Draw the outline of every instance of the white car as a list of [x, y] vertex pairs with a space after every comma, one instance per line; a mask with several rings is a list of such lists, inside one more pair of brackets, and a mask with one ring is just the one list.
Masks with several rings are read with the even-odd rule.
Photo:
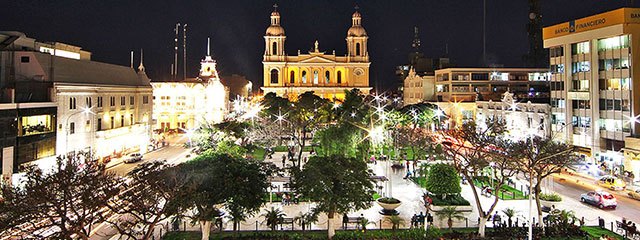
[[123, 161], [125, 163], [132, 163], [136, 162], [141, 161], [143, 156], [142, 155], [141, 153], [132, 153], [126, 157]]
[[607, 192], [603, 191], [591, 191], [581, 195], [580, 201], [586, 203], [596, 206], [601, 209], [606, 208], [610, 208], [615, 209], [617, 206], [617, 201], [615, 197], [611, 194]]

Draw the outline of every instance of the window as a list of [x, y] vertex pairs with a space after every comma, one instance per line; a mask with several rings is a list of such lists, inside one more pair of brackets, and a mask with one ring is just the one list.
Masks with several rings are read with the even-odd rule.
[[72, 121], [69, 125], [69, 134], [74, 134], [75, 132], [75, 123], [73, 122]]
[[110, 125], [111, 129], [114, 129], [115, 125], [114, 127], [115, 124], [114, 121], [114, 117], [110, 117]]
[[134, 105], [135, 100], [134, 96], [130, 96], [129, 101], [130, 99], [130, 105]]
[[130, 114], [130, 125], [133, 125], [134, 123], [134, 119], [133, 114]]
[[278, 70], [274, 69], [271, 70], [270, 79], [270, 83], [273, 84], [278, 84]]
[[302, 83], [307, 83], [307, 73], [306, 71], [302, 71]]
[[143, 96], [143, 104], [148, 104], [149, 100], [148, 102], [148, 96], [144, 95], [146, 96]]
[[630, 88], [630, 78], [625, 78], [619, 79], [621, 78], [613, 78], [611, 79], [601, 79], [599, 80], [600, 84], [600, 90], [629, 90]]
[[355, 53], [356, 51], [356, 56], [360, 56], [361, 54], [360, 55], [361, 50], [360, 43], [356, 43], [356, 49]]
[[120, 123], [122, 123], [120, 125], [121, 127], [125, 126], [125, 119], [124, 115], [121, 115]]
[[91, 97], [87, 97], [85, 101], [86, 101], [86, 106], [87, 108], [91, 108], [92, 106], [92, 101]]
[[110, 98], [110, 105], [111, 107], [115, 106], [115, 98], [116, 97], [112, 96]]
[[102, 129], [102, 120], [103, 119], [99, 118], [97, 120], [97, 131], [101, 131]]
[[629, 48], [629, 38], [628, 34], [623, 36], [619, 36], [602, 39], [598, 40], [598, 51], [609, 50], [625, 48]]
[[330, 73], [331, 72], [327, 71], [325, 73], [325, 83], [329, 84], [330, 82]]
[[28, 56], [22, 56], [21, 59], [21, 63], [29, 63], [30, 61], [30, 57]]
[[272, 55], [278, 55], [277, 43], [275, 42], [273, 42], [272, 45]]
[[340, 84], [342, 83], [342, 75], [341, 71], [337, 71], [337, 83]]
[[120, 105], [123, 106], [126, 104], [126, 100], [125, 96], [121, 96], [121, 98]]
[[559, 64], [555, 65], [551, 65], [550, 68], [551, 73], [564, 73], [564, 64]]
[[319, 81], [318, 78], [318, 72], [316, 69], [313, 73], [313, 82], [314, 86], [316, 83], [317, 85]]
[[572, 63], [572, 73], [586, 72], [590, 71], [590, 62], [588, 61], [583, 61], [579, 62], [576, 62]]
[[572, 100], [572, 105], [573, 109], [590, 109], [590, 101], [588, 100]]
[[98, 97], [97, 100], [97, 107], [102, 107], [103, 105], [103, 97]]
[[585, 54], [590, 52], [590, 46], [588, 41], [584, 42], [576, 43], [572, 44], [572, 55], [581, 54]]
[[589, 80], [572, 80], [572, 90], [575, 91], [589, 91]]
[[296, 72], [292, 71], [290, 73], [290, 82], [291, 84], [295, 83], [295, 73]]
[[624, 100], [604, 99], [600, 99], [599, 102], [599, 109], [604, 111], [605, 110], [629, 111], [630, 109], [630, 105], [629, 100]]
[[489, 74], [487, 73], [472, 73], [471, 75], [471, 79], [474, 80], [488, 80], [489, 78]]
[[550, 82], [550, 90], [555, 91], [563, 91], [565, 90], [564, 86], [564, 82]]
[[550, 57], [558, 57], [563, 56], [563, 50], [564, 50], [562, 46], [558, 47], [556, 47], [550, 48]]
[[591, 120], [591, 118], [589, 117], [573, 116], [572, 118], [572, 122], [575, 128], [576, 127], [590, 128]]
[[551, 98], [551, 107], [558, 108], [565, 108], [565, 100], [563, 99], [557, 99], [553, 98], [552, 100]]
[[69, 97], [69, 109], [76, 109], [76, 99], [75, 97], [71, 97], [70, 99]]

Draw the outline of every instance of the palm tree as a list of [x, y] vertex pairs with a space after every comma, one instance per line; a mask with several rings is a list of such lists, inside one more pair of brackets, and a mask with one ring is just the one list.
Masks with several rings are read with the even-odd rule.
[[260, 216], [264, 217], [267, 225], [272, 231], [275, 231], [278, 225], [279, 224], [280, 224], [284, 221], [284, 217], [286, 214], [279, 209], [275, 209], [274, 207], [272, 207]]
[[310, 226], [312, 224], [317, 222], [318, 218], [319, 212], [314, 209], [311, 211], [306, 213], [302, 213], [302, 212], [297, 216], [293, 220], [298, 223], [302, 228], [302, 232], [306, 230], [306, 226]]
[[436, 211], [436, 216], [437, 216], [441, 219], [447, 219], [447, 222], [449, 230], [451, 230], [453, 223], [453, 219], [461, 220], [464, 219], [464, 215], [461, 212], [457, 211], [456, 207], [454, 206], [448, 206], [437, 212]]
[[375, 225], [376, 223], [371, 221], [366, 218], [364, 218], [364, 217], [360, 219], [360, 224], [362, 228], [362, 231], [365, 232], [366, 232], [366, 226], [370, 224], [371, 224]]
[[406, 221], [402, 218], [396, 215], [392, 216], [389, 216], [391, 217], [385, 219], [385, 222], [388, 222], [392, 224], [392, 231], [394, 231], [398, 229], [400, 225], [404, 226], [405, 222]]
[[507, 208], [502, 211], [507, 217], [508, 219], [508, 227], [512, 227], [512, 218], [516, 215], [518, 211], [517, 211], [512, 208]]

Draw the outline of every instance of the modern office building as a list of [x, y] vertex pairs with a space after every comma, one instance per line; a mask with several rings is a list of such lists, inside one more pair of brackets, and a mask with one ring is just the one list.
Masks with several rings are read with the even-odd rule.
[[[2, 52], [2, 98], [8, 112], [2, 116], [13, 115], [15, 121], [5, 120], [13, 130], [5, 133], [7, 137], [3, 146], [7, 146], [11, 136], [16, 135], [13, 154], [15, 159], [13, 169], [21, 163], [37, 160], [35, 163], [42, 167], [52, 166], [55, 156], [81, 150], [90, 150], [96, 153], [95, 157], [103, 159], [133, 151], [146, 151], [151, 136], [152, 90], [141, 61], [138, 73], [134, 68], [92, 61], [90, 52], [85, 51], [78, 47], [60, 43], [42, 43], [17, 32], [1, 32], [0, 37]], [[11, 152], [5, 148], [3, 152], [3, 157]]]
[[[164, 81], [152, 82], [153, 90], [154, 106], [153, 117], [155, 124], [154, 129], [160, 132], [177, 129], [181, 131], [187, 131], [196, 128], [203, 123], [218, 123], [224, 120], [224, 118], [229, 108], [229, 88], [222, 84], [216, 68], [217, 63], [210, 55], [209, 50], [206, 57], [201, 62], [201, 67], [198, 77], [177, 81]], [[244, 83], [245, 90], [242, 90], [242, 86], [239, 87], [239, 94], [246, 90], [247, 83]]]
[[265, 50], [263, 58], [263, 93], [275, 92], [278, 96], [296, 97], [300, 94], [311, 90], [317, 95], [329, 99], [343, 99], [346, 91], [356, 88], [367, 95], [371, 89], [369, 85], [369, 67], [371, 63], [369, 59], [368, 48], [368, 36], [364, 28], [361, 24], [362, 18], [361, 14], [357, 11], [352, 15], [352, 25], [349, 29], [346, 36], [347, 48], [347, 54], [343, 56], [336, 55], [335, 50], [330, 53], [320, 50], [318, 40], [315, 45], [306, 55], [298, 51], [297, 55], [290, 56], [285, 53], [285, 41], [286, 37], [284, 29], [281, 25], [280, 13], [275, 9], [271, 15], [271, 25], [267, 28], [265, 36]]
[[561, 139], [579, 148], [584, 157], [607, 167], [611, 174], [622, 174], [626, 171], [633, 172], [637, 180], [640, 175], [640, 152], [637, 147], [626, 146], [625, 141], [639, 134], [640, 94], [636, 85], [640, 84], [640, 68], [635, 68], [640, 59], [640, 8], [623, 8], [546, 27], [543, 31], [544, 47], [550, 50], [551, 80], [552, 131], [560, 133]]

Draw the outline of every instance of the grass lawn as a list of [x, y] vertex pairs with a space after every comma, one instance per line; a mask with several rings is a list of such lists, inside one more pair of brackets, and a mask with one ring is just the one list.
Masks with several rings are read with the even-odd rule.
[[260, 160], [264, 159], [265, 155], [266, 152], [264, 148], [258, 147], [259, 148], [255, 148], [252, 153], [251, 153], [254, 159], [256, 159]]
[[601, 228], [596, 226], [584, 226], [580, 228], [589, 234], [590, 236], [595, 238], [596, 239], [603, 235], [604, 234], [614, 238], [615, 239], [620, 239], [620, 240], [624, 239], [623, 237], [617, 234], [606, 229]]
[[[286, 152], [288, 151], [288, 147], [286, 146], [278, 146], [274, 148], [275, 153], [276, 152]], [[303, 152], [309, 152], [314, 148], [311, 146], [304, 146], [303, 148]], [[296, 153], [297, 155], [297, 152]]]
[[[529, 195], [524, 195], [522, 191], [519, 190], [505, 184], [501, 187], [501, 191], [498, 195], [501, 200], [527, 199]], [[491, 183], [488, 177], [478, 177], [474, 179], [474, 182], [476, 186], [481, 188], [481, 186], [487, 185], [491, 185]]]

